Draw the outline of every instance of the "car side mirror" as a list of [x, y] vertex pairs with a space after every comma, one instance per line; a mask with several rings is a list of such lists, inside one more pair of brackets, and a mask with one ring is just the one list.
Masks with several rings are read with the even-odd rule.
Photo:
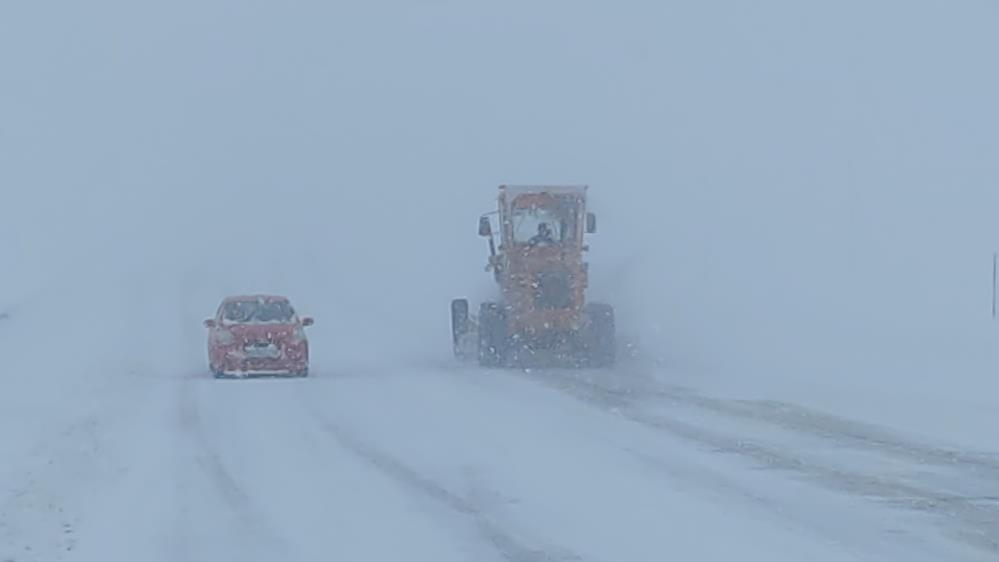
[[204, 320], [204, 326], [208, 328], [215, 328], [217, 324], [215, 320], [213, 319], [208, 319]]
[[491, 224], [488, 216], [480, 216], [478, 231], [480, 236], [484, 237], [488, 237], [492, 235]]
[[314, 323], [314, 319], [310, 317], [306, 317], [302, 319], [302, 325], [305, 326], [312, 326]]
[[596, 233], [597, 229], [597, 219], [595, 213], [587, 213], [586, 218], [586, 230], [588, 234]]

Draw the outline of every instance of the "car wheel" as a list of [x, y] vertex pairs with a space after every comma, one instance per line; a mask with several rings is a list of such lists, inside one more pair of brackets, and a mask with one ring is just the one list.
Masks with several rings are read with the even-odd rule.
[[501, 305], [497, 303], [482, 303], [480, 307], [479, 322], [479, 329], [478, 360], [481, 367], [494, 368], [503, 366], [507, 358], [508, 348], [507, 324], [505, 314]]

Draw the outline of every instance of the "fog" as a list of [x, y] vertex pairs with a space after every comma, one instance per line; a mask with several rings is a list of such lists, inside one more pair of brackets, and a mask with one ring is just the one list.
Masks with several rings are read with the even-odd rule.
[[[991, 317], [993, 255], [999, 248], [999, 2], [988, 0], [600, 2], [443, 0], [358, 2], [222, 0], [9, 1], [0, 8], [0, 560], [627, 560], [902, 560], [909, 562], [980, 560], [999, 549], [995, 428], [999, 409], [999, 321]], [[458, 296], [477, 304], [496, 295], [477, 218], [494, 209], [501, 184], [587, 184], [600, 229], [589, 237], [590, 300], [613, 304], [622, 351], [615, 369], [492, 370], [452, 360], [449, 303]], [[208, 370], [206, 320], [227, 294], [287, 294], [300, 315], [309, 317], [309, 378], [216, 381]]]
[[447, 306], [452, 297], [488, 298], [494, 288], [484, 268], [487, 249], [474, 230], [479, 213], [492, 210], [501, 183], [588, 183], [601, 229], [591, 240], [592, 298], [615, 304], [621, 331], [650, 359], [723, 382], [760, 380], [775, 374], [801, 381], [836, 379], [898, 383], [914, 378], [975, 387], [995, 365], [995, 329], [990, 317], [991, 253], [999, 244], [999, 76], [994, 72], [999, 8], [994, 2], [696, 2], [369, 2], [365, 3], [193, 1], [152, 3], [101, 0], [84, 3], [7, 2], [0, 5], [0, 180], [5, 212], [0, 223], [0, 302], [13, 312], [45, 309], [48, 330], [83, 322], [121, 345], [119, 351], [171, 369], [202, 370], [205, 338], [200, 323], [228, 292], [286, 292], [302, 312], [315, 316], [316, 355], [323, 363], [440, 360], [450, 352]]

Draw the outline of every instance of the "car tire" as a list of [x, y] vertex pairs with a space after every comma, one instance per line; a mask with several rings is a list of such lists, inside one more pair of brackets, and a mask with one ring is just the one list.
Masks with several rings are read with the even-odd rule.
[[480, 366], [490, 368], [502, 367], [506, 362], [508, 349], [507, 321], [506, 316], [501, 304], [497, 303], [484, 303], [480, 306], [479, 325], [478, 361]]
[[461, 344], [464, 337], [469, 330], [470, 324], [469, 303], [467, 299], [454, 299], [451, 304], [451, 325], [452, 333], [453, 353], [456, 358], [461, 359], [465, 358], [464, 351]]
[[590, 368], [612, 368], [616, 362], [616, 333], [614, 309], [611, 305], [600, 303], [590, 303], [585, 306], [585, 313], [588, 318], [588, 326], [584, 340], [584, 347]]

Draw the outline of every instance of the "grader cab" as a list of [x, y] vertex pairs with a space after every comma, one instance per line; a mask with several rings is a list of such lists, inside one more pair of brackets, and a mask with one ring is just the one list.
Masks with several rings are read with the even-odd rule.
[[615, 361], [615, 329], [613, 308], [607, 304], [587, 302], [588, 264], [582, 257], [586, 251], [585, 236], [596, 231], [596, 216], [586, 211], [587, 186], [500, 186], [498, 200], [498, 210], [480, 217], [479, 234], [488, 239], [490, 251], [487, 270], [492, 272], [499, 289], [496, 300], [480, 304], [477, 316], [473, 317], [467, 299], [452, 300], [452, 331], [455, 354], [460, 358], [475, 355], [482, 366], [495, 367], [538, 363], [609, 368]]

